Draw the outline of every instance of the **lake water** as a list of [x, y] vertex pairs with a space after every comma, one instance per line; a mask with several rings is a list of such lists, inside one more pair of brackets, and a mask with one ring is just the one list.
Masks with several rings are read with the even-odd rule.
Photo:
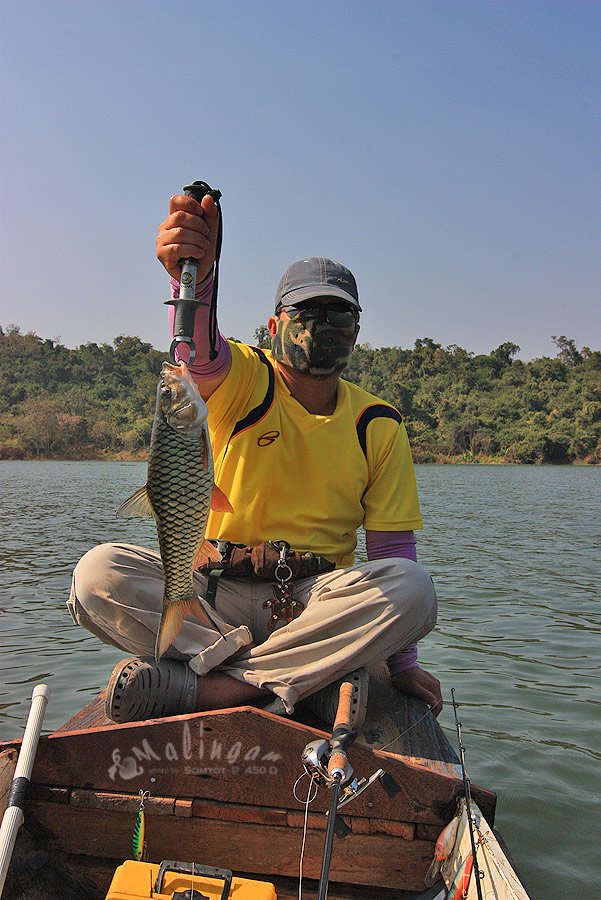
[[[438, 629], [420, 644], [420, 661], [441, 679], [446, 700], [453, 686], [460, 703], [467, 771], [471, 780], [498, 792], [497, 823], [509, 845], [518, 869], [534, 900], [592, 900], [601, 896], [600, 860], [601, 808], [601, 641], [600, 565], [601, 547], [601, 472], [600, 468], [421, 465], [417, 471], [425, 530], [419, 533], [418, 558], [435, 578], [440, 602]], [[73, 564], [91, 545], [113, 539], [157, 547], [153, 521], [114, 517], [115, 508], [146, 480], [145, 463], [95, 462], [0, 462], [0, 738], [21, 737], [34, 684], [48, 682], [52, 692], [43, 731], [53, 731], [103, 688], [114, 664], [124, 655], [72, 624], [66, 606]], [[457, 744], [450, 701], [439, 718], [453, 745]]]

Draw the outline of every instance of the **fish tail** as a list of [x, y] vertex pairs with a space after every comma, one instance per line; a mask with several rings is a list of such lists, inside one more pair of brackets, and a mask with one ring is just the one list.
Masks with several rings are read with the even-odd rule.
[[222, 634], [221, 630], [208, 613], [197, 596], [195, 596], [184, 602], [185, 611], [187, 615], [191, 615], [201, 620], [201, 621], [205, 626]]
[[184, 611], [183, 604], [170, 604], [164, 607], [161, 619], [159, 630], [157, 634], [155, 646], [155, 659], [158, 664], [162, 656], [175, 639], [181, 629], [184, 618]]

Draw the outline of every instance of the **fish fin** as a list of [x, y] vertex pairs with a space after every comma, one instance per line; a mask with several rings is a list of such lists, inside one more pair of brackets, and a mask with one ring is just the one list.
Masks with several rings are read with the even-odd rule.
[[157, 634], [155, 646], [155, 660], [158, 663], [165, 652], [173, 642], [181, 630], [184, 618], [184, 611], [183, 604], [172, 604], [163, 609], [159, 630]]
[[201, 620], [204, 626], [217, 631], [221, 633], [219, 628], [203, 606], [199, 598], [196, 596], [184, 602], [186, 615], [192, 615]]
[[154, 517], [155, 515], [148, 493], [146, 484], [139, 489], [118, 507], [116, 511], [116, 516], [137, 515], [148, 517]]
[[226, 512], [233, 513], [233, 508], [231, 505], [229, 500], [223, 491], [214, 483], [211, 499], [210, 509], [216, 512]]
[[196, 553], [193, 563], [193, 570], [211, 561], [216, 562], [221, 562], [222, 558], [221, 554], [213, 544], [209, 540], [204, 539]]

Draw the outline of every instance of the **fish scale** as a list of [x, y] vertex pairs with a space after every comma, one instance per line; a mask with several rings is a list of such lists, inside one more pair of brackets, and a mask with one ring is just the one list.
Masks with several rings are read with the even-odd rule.
[[117, 514], [151, 515], [155, 517], [165, 580], [162, 615], [155, 648], [157, 662], [179, 633], [186, 614], [196, 616], [208, 628], [220, 631], [197, 596], [193, 580], [194, 567], [209, 559], [220, 560], [220, 554], [204, 537], [210, 506], [224, 512], [232, 512], [230, 504], [214, 483], [213, 461], [207, 425], [208, 410], [184, 363], [177, 365], [164, 363], [157, 391], [157, 400], [150, 445], [147, 484], [118, 508]]
[[198, 438], [191, 439], [177, 434], [163, 421], [157, 421], [157, 428], [153, 430], [149, 460], [148, 494], [157, 518], [157, 529], [165, 576], [165, 597], [172, 602], [181, 602], [195, 596], [192, 575], [192, 562], [203, 539], [208, 517], [210, 497], [213, 483], [213, 464], [210, 452], [207, 467], [204, 471], [205, 443], [202, 433]]

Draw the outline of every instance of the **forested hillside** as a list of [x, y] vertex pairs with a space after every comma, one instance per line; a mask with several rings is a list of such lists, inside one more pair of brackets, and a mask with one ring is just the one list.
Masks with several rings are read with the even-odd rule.
[[526, 363], [514, 358], [519, 349], [515, 344], [505, 343], [487, 355], [475, 355], [457, 346], [444, 348], [428, 338], [416, 341], [414, 349], [388, 348], [377, 350], [361, 347], [355, 349], [346, 377], [394, 404], [404, 414], [416, 461], [471, 461], [476, 460], [519, 463], [601, 462], [601, 351], [577, 350], [573, 341], [562, 337], [556, 339], [558, 358], [540, 358]]
[[[558, 356], [524, 362], [515, 358], [520, 347], [507, 342], [487, 355], [476, 355], [456, 346], [444, 348], [429, 338], [416, 341], [413, 350], [396, 347], [373, 349], [365, 344], [355, 349], [345, 377], [395, 405], [404, 416], [416, 461], [543, 463], [601, 463], [601, 351], [578, 350], [573, 340], [563, 337], [554, 338]], [[118, 336], [111, 345], [88, 343], [72, 350], [32, 333], [22, 334], [16, 325], [0, 330], [0, 459], [76, 459], [145, 457], [154, 413], [156, 383], [165, 354], [131, 336]], [[256, 329], [257, 344], [265, 343], [265, 329]]]

